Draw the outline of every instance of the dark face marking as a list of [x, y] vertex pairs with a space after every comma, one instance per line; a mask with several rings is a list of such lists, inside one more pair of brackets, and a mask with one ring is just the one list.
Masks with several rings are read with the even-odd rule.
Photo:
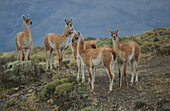
[[109, 32], [111, 33], [111, 37], [115, 40], [116, 40], [118, 35], [116, 31], [112, 31], [114, 32]]
[[29, 17], [30, 16], [24, 17], [23, 15], [23, 19], [27, 25], [32, 25], [32, 21], [31, 20]]

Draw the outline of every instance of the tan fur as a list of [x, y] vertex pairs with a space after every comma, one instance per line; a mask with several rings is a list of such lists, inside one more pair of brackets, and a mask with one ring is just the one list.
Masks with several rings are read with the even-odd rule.
[[[16, 35], [15, 39], [16, 49], [18, 57], [18, 61], [19, 59], [21, 62], [21, 58], [23, 61], [25, 57], [25, 54], [27, 57], [27, 58], [25, 59], [30, 60], [31, 46], [32, 48], [33, 43], [31, 34], [30, 30], [29, 25], [33, 24], [32, 23], [31, 19], [27, 16], [26, 19], [23, 15], [23, 21], [24, 19], [23, 24], [24, 28], [24, 32], [20, 32], [17, 34]], [[28, 50], [28, 52], [27, 56], [26, 53], [27, 53]], [[20, 54], [21, 52], [22, 54], [22, 55]]]
[[[79, 81], [80, 70], [82, 74], [82, 82], [86, 81], [85, 80], [84, 71], [84, 66], [82, 62], [78, 56], [77, 53], [77, 42], [73, 42], [75, 41], [71, 39], [71, 45], [74, 58], [76, 62], [77, 68], [77, 80]], [[97, 47], [95, 43], [88, 41], [87, 40], [84, 44], [84, 48], [87, 49], [96, 49]]]
[[[85, 42], [84, 43], [84, 48], [87, 49], [96, 49], [97, 48], [96, 44], [92, 42], [87, 41]], [[75, 58], [75, 62], [77, 58], [77, 43], [73, 42], [75, 43], [71, 42], [72, 49], [74, 58]], [[78, 68], [77, 69], [78, 71]]]
[[[134, 67], [136, 72], [137, 71], [136, 73], [138, 73], [138, 66], [139, 58], [140, 50], [139, 46], [136, 42], [132, 41], [130, 41], [122, 45], [120, 45], [119, 40], [117, 36], [119, 34], [117, 34], [119, 30], [117, 28], [117, 31], [113, 31], [113, 33], [110, 29], [110, 32], [112, 37], [113, 45], [113, 49], [115, 49], [117, 54], [117, 58], [119, 71], [119, 88], [121, 88], [121, 78], [122, 80], [121, 76], [122, 78], [120, 67], [124, 70], [121, 71], [124, 71], [125, 80], [126, 88], [128, 88], [127, 79], [127, 71], [126, 73], [127, 67], [127, 62], [130, 62], [131, 64], [132, 74], [134, 71]], [[136, 79], [136, 83], [135, 83], [136, 85], [138, 81], [138, 77]], [[131, 79], [132, 84], [131, 82], [132, 85], [133, 83], [133, 77]], [[133, 51], [134, 48], [134, 53]], [[132, 75], [132, 77], [133, 76], [135, 75]], [[139, 75], [136, 75], [137, 76]]]
[[[44, 44], [46, 52], [46, 69], [48, 69], [49, 68], [48, 63], [50, 58], [50, 69], [52, 69], [52, 62], [51, 64], [52, 60], [51, 60], [52, 58], [54, 49], [57, 49], [57, 53], [59, 57], [59, 71], [61, 71], [62, 64], [63, 54], [64, 51], [66, 47], [67, 49], [67, 44], [69, 37], [73, 32], [74, 28], [73, 30], [72, 23], [72, 19], [68, 21], [65, 18], [66, 27], [65, 25], [64, 33], [62, 35], [58, 34], [52, 33], [47, 34], [44, 39]], [[49, 51], [49, 55], [48, 53]], [[55, 47], [52, 47], [53, 46]]]
[[[78, 42], [78, 52], [83, 62], [86, 66], [88, 70], [90, 79], [91, 81], [91, 88], [93, 91], [94, 87], [94, 80], [95, 76], [94, 67], [98, 65], [103, 64], [107, 70], [109, 75], [110, 80], [110, 84], [109, 91], [113, 90], [112, 89], [112, 85], [114, 76], [114, 73], [112, 73], [114, 69], [113, 67], [115, 67], [114, 66], [114, 62], [116, 58], [116, 53], [113, 49], [107, 48], [88, 49], [85, 49], [84, 41], [82, 36], [81, 36], [79, 32], [77, 33], [75, 33], [72, 38], [74, 41]], [[112, 68], [111, 66], [112, 66], [113, 66]]]

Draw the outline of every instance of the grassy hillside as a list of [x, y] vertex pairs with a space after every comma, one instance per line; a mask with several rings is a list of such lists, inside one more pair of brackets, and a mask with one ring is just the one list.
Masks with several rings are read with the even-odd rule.
[[[170, 53], [170, 28], [157, 28], [159, 29], [155, 29], [151, 31], [146, 32], [143, 34], [138, 34], [134, 36], [127, 36], [129, 37], [124, 36], [119, 38], [121, 44], [123, 44], [131, 40], [135, 41], [136, 42], [140, 45], [141, 49], [141, 53], [144, 55], [141, 57], [147, 57], [147, 55], [169, 55]], [[112, 47], [112, 42], [111, 38], [106, 38], [99, 40], [97, 43], [98, 47], [102, 47], [104, 46], [108, 47]]]

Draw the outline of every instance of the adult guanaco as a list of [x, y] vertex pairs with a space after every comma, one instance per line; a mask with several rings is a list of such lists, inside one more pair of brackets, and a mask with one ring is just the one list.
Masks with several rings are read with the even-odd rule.
[[15, 40], [16, 48], [18, 59], [18, 61], [23, 61], [25, 60], [25, 56], [26, 56], [26, 60], [30, 60], [31, 46], [32, 48], [33, 43], [30, 29], [30, 25], [32, 25], [32, 22], [30, 18], [29, 19], [29, 14], [26, 18], [23, 14], [23, 20], [24, 32], [20, 32], [16, 34]]
[[106, 70], [107, 74], [108, 72], [110, 83], [109, 88], [109, 92], [112, 91], [112, 87], [114, 78], [114, 66], [116, 58], [116, 53], [113, 49], [109, 48], [105, 48], [89, 49], [85, 49], [83, 37], [80, 33], [79, 31], [78, 33], [74, 33], [73, 37], [72, 38], [76, 43], [77, 41], [78, 47], [78, 48], [77, 52], [80, 58], [83, 63], [87, 67], [90, 79], [91, 85], [91, 89], [92, 93], [94, 89], [95, 73], [95, 66], [97, 66], [101, 64], [103, 64], [105, 66]]
[[49, 66], [49, 62], [50, 64], [50, 71], [52, 68], [52, 58], [54, 50], [56, 49], [57, 51], [59, 66], [59, 71], [61, 71], [62, 65], [63, 53], [67, 47], [69, 37], [70, 37], [74, 30], [72, 24], [72, 17], [71, 20], [66, 20], [66, 18], [64, 19], [66, 24], [65, 26], [64, 33], [62, 35], [54, 33], [49, 33], [45, 36], [44, 40], [44, 44], [46, 53], [46, 70], [48, 70]]
[[[80, 72], [81, 70], [82, 76], [82, 82], [86, 81], [85, 80], [84, 71], [84, 65], [79, 56], [77, 53], [77, 41], [76, 43], [72, 37], [71, 42], [71, 47], [75, 61], [76, 61], [77, 69], [77, 79], [79, 82], [79, 78]], [[97, 47], [95, 43], [89, 41], [85, 41], [87, 42], [84, 42], [84, 48], [87, 49], [96, 49]]]
[[113, 48], [116, 52], [117, 54], [117, 58], [119, 73], [119, 89], [121, 88], [122, 84], [122, 78], [123, 72], [124, 70], [125, 82], [126, 88], [128, 88], [127, 77], [127, 63], [130, 62], [131, 66], [132, 74], [131, 78], [130, 85], [133, 85], [134, 77], [134, 75], [136, 75], [135, 84], [136, 86], [138, 83], [138, 78], [139, 66], [138, 68], [139, 58], [140, 50], [139, 46], [136, 42], [132, 41], [128, 41], [128, 42], [122, 45], [120, 45], [118, 35], [118, 30], [119, 32], [118, 28], [116, 31], [111, 31], [111, 28], [110, 31], [112, 39], [113, 44]]

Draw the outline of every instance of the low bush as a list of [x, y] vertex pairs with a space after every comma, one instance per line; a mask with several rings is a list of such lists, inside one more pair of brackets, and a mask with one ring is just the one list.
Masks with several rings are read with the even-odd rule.
[[75, 83], [74, 82], [72, 83], [64, 83], [57, 86], [56, 86], [54, 94], [57, 94], [59, 96], [63, 95], [65, 91], [66, 92], [69, 91], [75, 87], [76, 87]]
[[84, 38], [84, 41], [96, 40], [96, 38], [94, 37], [88, 37]]
[[3, 56], [3, 53], [0, 52], [0, 56]]
[[36, 54], [43, 51], [44, 49], [44, 48], [40, 46], [36, 46], [32, 49], [32, 53], [35, 54]]
[[7, 107], [9, 107], [17, 105], [22, 105], [21, 102], [13, 98], [12, 98], [7, 101], [6, 102]]
[[70, 62], [68, 66], [71, 68], [76, 68], [77, 66], [76, 62], [75, 61], [71, 61], [73, 62]]
[[63, 52], [66, 54], [71, 54], [72, 52], [72, 51], [71, 47], [70, 47]]
[[98, 42], [97, 41], [97, 46], [100, 47], [111, 47], [109, 48], [113, 47], [112, 42], [112, 38], [106, 38], [108, 39], [103, 39]]
[[61, 79], [57, 79], [45, 85], [43, 89], [39, 94], [40, 99], [45, 100], [47, 100], [51, 98], [54, 94], [60, 96], [66, 91], [66, 92], [71, 90], [72, 88], [76, 87], [77, 79], [76, 81], [76, 76], [74, 75], [67, 75], [67, 76]]
[[135, 108], [138, 109], [139, 109], [145, 106], [147, 101], [143, 98], [142, 99], [138, 99], [134, 101], [135, 105]]
[[45, 54], [40, 54], [42, 55], [35, 55], [31, 56], [31, 60], [37, 63], [42, 62], [44, 62], [46, 57]]

